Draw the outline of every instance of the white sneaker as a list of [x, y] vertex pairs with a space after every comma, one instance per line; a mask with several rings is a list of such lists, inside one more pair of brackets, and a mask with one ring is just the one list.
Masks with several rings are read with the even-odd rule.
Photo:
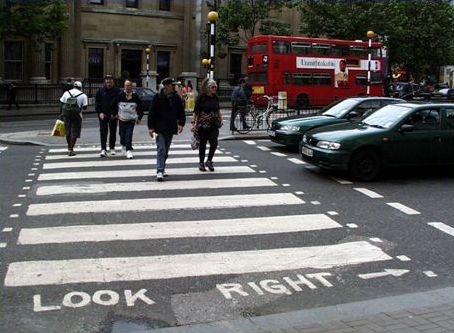
[[133, 157], [133, 155], [131, 151], [129, 149], [126, 153], [126, 158], [128, 159], [132, 159]]
[[156, 178], [158, 182], [163, 181], [163, 173], [161, 172], [157, 172]]
[[115, 149], [110, 149], [110, 155], [116, 155]]
[[102, 151], [101, 149], [100, 156], [101, 157], [107, 157], [107, 151], [103, 149]]
[[123, 156], [126, 155], [126, 147], [124, 146], [122, 146], [121, 151], [121, 153]]
[[165, 171], [161, 174], [163, 174], [163, 177], [168, 177], [168, 175]]

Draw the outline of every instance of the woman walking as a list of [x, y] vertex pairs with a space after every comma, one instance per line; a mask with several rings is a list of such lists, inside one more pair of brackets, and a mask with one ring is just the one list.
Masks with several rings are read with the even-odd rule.
[[[196, 131], [200, 141], [199, 152], [199, 171], [206, 171], [207, 167], [210, 171], [214, 171], [213, 159], [218, 143], [219, 129], [222, 125], [222, 117], [219, 106], [219, 100], [217, 94], [217, 85], [215, 81], [211, 79], [206, 79], [202, 82], [201, 93], [196, 100], [192, 122], [194, 131]], [[210, 147], [206, 163], [205, 160], [205, 154], [207, 142], [209, 142]]]

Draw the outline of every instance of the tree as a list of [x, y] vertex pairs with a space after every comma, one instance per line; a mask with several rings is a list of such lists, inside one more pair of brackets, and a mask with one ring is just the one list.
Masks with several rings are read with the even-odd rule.
[[55, 38], [61, 35], [67, 27], [67, 22], [68, 16], [66, 12], [64, 0], [4, 0], [0, 9], [0, 18], [3, 23], [0, 29], [0, 38], [21, 36], [30, 38], [36, 48], [47, 38]]
[[371, 30], [386, 38], [385, 43], [388, 47], [390, 63], [401, 64], [418, 79], [424, 74], [436, 73], [439, 66], [454, 63], [454, 9], [449, 0], [437, 0], [405, 1], [394, 0], [376, 1], [304, 0], [300, 0], [298, 6], [302, 16], [301, 32], [310, 36], [324, 36], [345, 39], [366, 39], [366, 31]]

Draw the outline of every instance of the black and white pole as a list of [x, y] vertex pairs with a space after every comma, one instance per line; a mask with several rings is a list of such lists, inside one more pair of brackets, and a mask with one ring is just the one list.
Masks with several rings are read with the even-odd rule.
[[367, 89], [366, 94], [369, 95], [370, 95], [371, 82], [371, 72], [372, 44], [372, 39], [374, 36], [374, 32], [370, 30], [370, 31], [367, 32], [368, 42], [368, 63], [367, 82]]
[[150, 60], [149, 62], [151, 49], [148, 46], [145, 50], [146, 54], [146, 86], [148, 89], [149, 85], [149, 68]]
[[215, 47], [216, 39], [215, 34], [216, 26], [215, 26], [218, 19], [218, 14], [216, 11], [212, 11], [208, 13], [207, 17], [210, 24], [209, 43], [209, 53], [210, 57], [209, 70], [207, 74], [207, 78], [213, 79], [214, 77], [215, 59]]

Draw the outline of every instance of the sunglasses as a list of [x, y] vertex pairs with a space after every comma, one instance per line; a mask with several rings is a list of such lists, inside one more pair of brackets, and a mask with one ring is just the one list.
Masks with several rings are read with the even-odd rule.
[[219, 87], [215, 86], [211, 86], [208, 88], [212, 89], [216, 89]]

